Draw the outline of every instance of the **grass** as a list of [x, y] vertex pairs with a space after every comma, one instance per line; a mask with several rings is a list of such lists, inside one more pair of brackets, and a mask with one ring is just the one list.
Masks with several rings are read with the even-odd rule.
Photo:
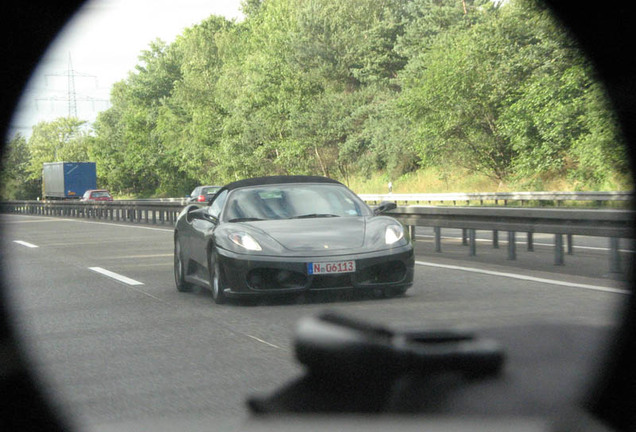
[[[632, 190], [631, 179], [617, 179], [613, 178], [597, 188], [587, 188], [577, 183], [561, 178], [543, 179], [539, 182], [535, 181], [535, 186], [540, 183], [540, 187], [532, 188], [513, 183], [507, 183], [497, 182], [485, 176], [458, 169], [450, 173], [446, 173], [434, 168], [429, 168], [410, 173], [397, 178], [390, 178], [387, 173], [379, 172], [369, 177], [357, 176], [350, 177], [347, 186], [358, 194], [383, 194], [388, 193], [388, 181], [392, 181], [393, 194], [408, 193], [499, 192], [540, 191], [617, 191]], [[598, 203], [579, 203], [569, 202], [560, 204], [567, 206], [598, 207]], [[130, 194], [117, 194], [116, 199], [124, 199], [147, 198], [146, 196], [137, 196]], [[523, 206], [550, 206], [549, 203], [525, 202]], [[603, 206], [620, 207], [628, 207], [627, 203], [612, 202], [612, 204], [607, 203]], [[521, 203], [508, 203], [513, 206]], [[476, 202], [471, 204], [477, 205], [480, 203]], [[484, 203], [489, 205], [494, 203]]]
[[630, 179], [613, 178], [609, 180], [599, 188], [587, 188], [579, 183], [562, 178], [543, 179], [534, 183], [535, 187], [513, 183], [497, 182], [485, 176], [458, 169], [451, 173], [444, 173], [434, 168], [430, 168], [404, 175], [396, 179], [392, 179], [385, 173], [378, 173], [368, 178], [360, 177], [351, 177], [347, 185], [350, 189], [359, 194], [379, 194], [388, 193], [388, 182], [392, 181], [392, 193], [412, 193], [491, 192], [548, 191], [610, 191], [633, 190]]

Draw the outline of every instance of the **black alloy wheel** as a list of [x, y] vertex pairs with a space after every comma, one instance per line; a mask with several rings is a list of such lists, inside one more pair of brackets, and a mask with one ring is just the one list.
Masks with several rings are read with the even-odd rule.
[[[214, 264], [214, 274], [210, 277], [211, 282], [212, 298], [216, 304], [224, 304], [227, 298], [224, 293], [225, 285], [225, 281], [217, 257]], [[209, 260], [209, 269], [212, 269], [211, 260]]]

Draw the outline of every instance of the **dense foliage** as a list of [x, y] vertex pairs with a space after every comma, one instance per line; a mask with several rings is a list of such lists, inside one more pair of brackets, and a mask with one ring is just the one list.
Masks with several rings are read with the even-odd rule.
[[184, 32], [171, 45], [155, 40], [139, 57], [138, 67], [111, 89], [111, 108], [100, 114], [91, 134], [80, 133], [82, 122], [70, 118], [37, 126], [27, 143], [22, 136], [11, 140], [18, 153], [9, 151], [7, 177], [35, 181], [45, 160], [92, 160], [97, 162], [100, 185], [121, 193], [141, 195], [184, 195], [197, 184], [219, 184], [248, 176], [276, 174], [321, 174], [347, 181], [350, 176], [368, 176], [382, 171], [393, 179], [418, 170], [434, 167], [446, 177], [458, 169], [483, 174], [496, 183], [513, 183], [519, 188], [541, 188], [546, 178], [566, 178], [583, 188], [597, 188], [613, 176], [626, 175], [628, 168], [623, 142], [601, 85], [596, 81], [592, 68], [572, 40], [539, 2], [520, 0], [494, 3], [487, 0], [249, 0], [242, 4], [246, 19], [236, 23], [214, 15]]

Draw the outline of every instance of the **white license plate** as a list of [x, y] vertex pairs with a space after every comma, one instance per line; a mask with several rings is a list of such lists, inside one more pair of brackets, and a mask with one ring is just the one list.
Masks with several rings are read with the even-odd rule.
[[310, 263], [307, 264], [307, 268], [308, 274], [312, 275], [319, 274], [333, 274], [350, 273], [355, 272], [355, 261], [352, 260], [348, 261], [332, 262]]

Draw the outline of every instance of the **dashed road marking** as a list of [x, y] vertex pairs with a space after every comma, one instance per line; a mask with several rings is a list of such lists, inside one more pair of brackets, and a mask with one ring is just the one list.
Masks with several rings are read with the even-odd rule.
[[131, 286], [143, 285], [143, 283], [127, 277], [111, 271], [104, 269], [100, 267], [89, 267], [89, 269], [96, 272]]
[[30, 248], [37, 248], [40, 247], [36, 245], [25, 241], [19, 240], [14, 240], [14, 243]]

